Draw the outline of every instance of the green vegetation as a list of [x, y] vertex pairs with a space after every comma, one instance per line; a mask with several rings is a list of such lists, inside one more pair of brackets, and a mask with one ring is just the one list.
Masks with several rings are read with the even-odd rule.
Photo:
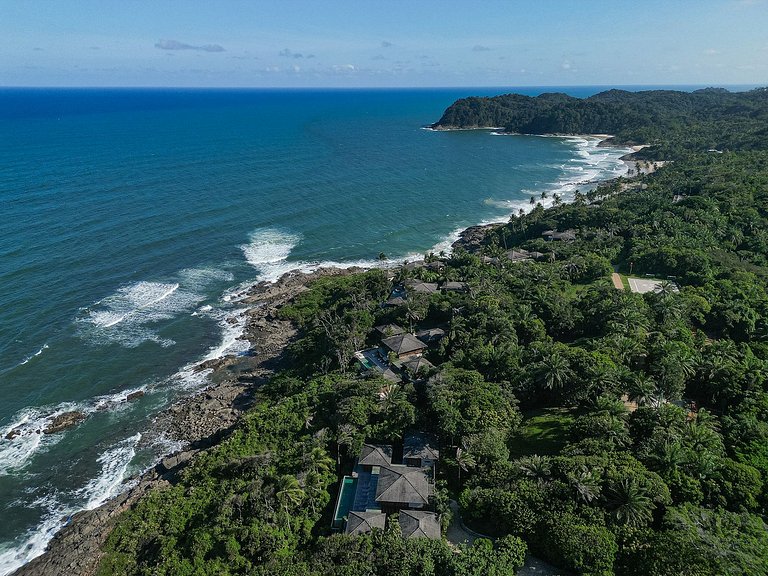
[[615, 142], [654, 145], [636, 157], [659, 160], [679, 158], [681, 154], [688, 151], [765, 149], [768, 141], [768, 89], [762, 88], [746, 92], [731, 93], [723, 89], [703, 89], [691, 93], [667, 90], [632, 92], [620, 90], [609, 90], [584, 99], [576, 98], [560, 93], [547, 93], [534, 97], [512, 94], [490, 97], [473, 97], [457, 100], [432, 127], [504, 127], [508, 132], [531, 134], [615, 134]]
[[518, 434], [510, 440], [510, 445], [512, 453], [517, 456], [536, 454], [545, 455], [553, 455], [559, 453], [567, 442], [574, 419], [569, 408], [549, 408], [530, 411], [526, 416]]
[[[768, 152], [755, 150], [723, 153], [691, 153], [651, 175], [618, 180], [546, 211], [541, 206], [488, 233], [478, 254], [458, 250], [438, 268], [403, 268], [392, 284], [382, 271], [320, 280], [280, 312], [302, 330], [290, 349], [292, 366], [259, 390], [258, 404], [226, 441], [197, 458], [168, 489], [148, 495], [123, 517], [107, 543], [100, 574], [289, 574], [329, 575], [388, 574], [429, 575], [510, 574], [521, 564], [526, 549], [558, 566], [584, 575], [662, 576], [768, 575], [768, 304]], [[329, 533], [337, 485], [364, 441], [397, 443], [413, 427], [433, 433], [441, 440], [435, 508], [447, 514], [449, 497], [458, 500], [464, 522], [497, 541], [481, 540], [454, 553], [445, 541], [402, 539], [396, 522], [359, 538]], [[377, 341], [373, 326], [388, 323], [417, 327], [445, 327], [445, 337], [425, 354], [437, 368], [425, 377], [396, 385], [375, 374], [357, 371], [351, 362], [354, 350]], [[381, 307], [392, 287], [410, 276], [427, 281], [466, 280], [468, 291], [408, 295], [403, 306]], [[609, 279], [613, 268], [676, 278], [656, 292], [641, 295], [615, 289]], [[510, 262], [504, 252], [514, 247], [545, 253], [538, 261]], [[574, 241], [545, 241], [543, 230], [575, 230]], [[765, 129], [758, 121], [735, 139]], [[725, 94], [705, 93], [714, 102]]]

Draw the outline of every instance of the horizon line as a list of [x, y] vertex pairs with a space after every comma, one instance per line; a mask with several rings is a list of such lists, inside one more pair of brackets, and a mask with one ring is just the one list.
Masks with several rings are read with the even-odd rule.
[[724, 88], [733, 87], [768, 87], [767, 83], [656, 83], [628, 84], [615, 83], [611, 84], [546, 84], [494, 85], [445, 85], [423, 86], [276, 86], [201, 86], [167, 85], [160, 86], [150, 85], [23, 85], [0, 85], [0, 90], [35, 89], [61, 89], [86, 90], [90, 89], [133, 90], [431, 90], [462, 89], [496, 89], [519, 88], [607, 88], [614, 87], [637, 88], [684, 87]]

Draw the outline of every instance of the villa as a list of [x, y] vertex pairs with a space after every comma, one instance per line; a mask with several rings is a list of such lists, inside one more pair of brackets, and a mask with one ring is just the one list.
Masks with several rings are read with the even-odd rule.
[[424, 343], [411, 334], [406, 333], [382, 339], [381, 344], [397, 355], [398, 359], [403, 359], [415, 356], [420, 356], [429, 347]]
[[341, 483], [333, 521], [333, 528], [342, 529], [348, 534], [361, 534], [385, 526], [386, 518], [389, 514], [400, 513], [399, 521], [405, 537], [440, 538], [439, 516], [430, 510], [434, 493], [434, 470], [440, 455], [434, 440], [422, 433], [412, 433], [405, 436], [402, 462], [393, 461], [394, 454], [392, 445], [364, 444], [356, 461], [351, 476], [345, 476]]
[[556, 230], [548, 230], [543, 232], [542, 235], [548, 240], [552, 241], [552, 240], [568, 242], [574, 241], [576, 238], [576, 231], [570, 229], [563, 232], [559, 232]]

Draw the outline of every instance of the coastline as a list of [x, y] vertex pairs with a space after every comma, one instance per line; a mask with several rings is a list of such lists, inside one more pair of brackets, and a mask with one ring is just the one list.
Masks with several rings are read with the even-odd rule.
[[250, 407], [256, 389], [282, 366], [284, 351], [296, 332], [290, 321], [279, 319], [276, 313], [279, 308], [306, 290], [309, 282], [320, 277], [346, 275], [364, 271], [359, 267], [344, 268], [321, 268], [312, 272], [292, 271], [286, 273], [275, 282], [263, 281], [251, 286], [241, 300], [247, 307], [245, 329], [241, 338], [247, 340], [255, 352], [247, 356], [230, 355], [202, 361], [195, 366], [197, 372], [209, 370], [210, 385], [190, 396], [180, 400], [159, 414], [150, 427], [148, 434], [166, 434], [184, 445], [182, 449], [166, 455], [155, 465], [141, 474], [123, 481], [129, 488], [96, 508], [75, 513], [47, 544], [45, 552], [10, 573], [19, 576], [91, 575], [97, 569], [101, 556], [101, 548], [120, 514], [129, 508], [150, 491], [167, 488], [198, 453], [212, 447], [225, 438], [235, 427], [241, 414]]
[[[204, 360], [196, 365], [195, 371], [211, 370], [208, 377], [210, 384], [202, 390], [173, 404], [156, 417], [146, 434], [165, 434], [184, 445], [182, 449], [166, 455], [154, 466], [140, 475], [125, 479], [122, 484], [131, 486], [96, 509], [75, 513], [47, 544], [45, 551], [11, 573], [17, 575], [92, 574], [98, 566], [101, 547], [121, 512], [128, 509], [147, 492], [169, 486], [177, 474], [201, 451], [216, 445], [236, 426], [239, 417], [251, 405], [254, 390], [281, 366], [285, 349], [296, 332], [290, 322], [278, 319], [276, 310], [303, 292], [310, 281], [323, 276], [353, 274], [373, 267], [322, 267], [310, 272], [297, 269], [287, 272], [274, 281], [262, 281], [238, 292], [238, 301], [246, 306], [244, 331], [240, 339], [249, 341], [253, 355], [232, 355]], [[487, 230], [500, 226], [508, 220], [509, 215], [495, 222], [485, 222], [454, 231], [449, 238], [437, 244], [466, 247], [468, 238], [481, 238]], [[565, 138], [600, 138], [608, 135], [550, 135]], [[394, 261], [379, 263], [382, 268], [400, 266]], [[605, 183], [619, 176], [599, 180]]]

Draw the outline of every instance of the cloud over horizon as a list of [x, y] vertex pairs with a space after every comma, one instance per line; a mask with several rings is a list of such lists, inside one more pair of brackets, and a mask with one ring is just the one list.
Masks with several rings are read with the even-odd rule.
[[159, 40], [154, 46], [159, 49], [164, 50], [189, 50], [209, 52], [224, 52], [225, 48], [218, 44], [193, 45], [174, 40]]

